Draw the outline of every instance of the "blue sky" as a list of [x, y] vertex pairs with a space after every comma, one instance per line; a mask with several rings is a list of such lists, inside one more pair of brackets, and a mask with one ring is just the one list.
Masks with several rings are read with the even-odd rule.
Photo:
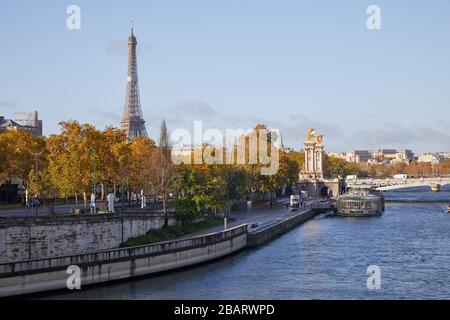
[[[58, 133], [58, 121], [71, 119], [92, 123], [101, 129], [108, 125], [119, 126], [124, 106], [127, 65], [127, 39], [132, 19], [138, 41], [139, 78], [143, 111], [149, 133], [155, 139], [162, 118], [166, 118], [169, 129], [184, 128], [193, 130], [193, 120], [203, 120], [206, 128], [249, 128], [260, 122], [283, 131], [285, 144], [300, 149], [307, 128], [314, 127], [325, 134], [325, 143], [329, 151], [386, 147], [411, 148], [416, 152], [450, 150], [450, 0], [382, 1], [284, 1], [246, 0], [122, 1], [0, 0], [0, 114], [10, 116], [16, 111], [39, 111], [44, 123], [44, 134]], [[377, 32], [366, 29], [366, 9], [371, 3], [381, 7], [382, 29]], [[71, 31], [66, 28], [66, 9], [71, 3], [81, 7], [81, 30]]]

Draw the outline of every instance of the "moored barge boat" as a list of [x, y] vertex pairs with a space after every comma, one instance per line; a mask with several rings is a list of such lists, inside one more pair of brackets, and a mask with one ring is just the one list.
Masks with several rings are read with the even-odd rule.
[[384, 210], [384, 197], [382, 193], [375, 190], [370, 187], [363, 187], [365, 188], [352, 189], [347, 193], [338, 197], [336, 205], [336, 213], [338, 216], [351, 217], [361, 217], [380, 216]]

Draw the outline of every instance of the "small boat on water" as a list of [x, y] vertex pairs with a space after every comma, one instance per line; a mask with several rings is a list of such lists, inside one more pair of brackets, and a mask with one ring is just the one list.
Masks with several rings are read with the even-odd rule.
[[448, 205], [446, 212], [449, 213], [450, 213], [450, 205]]

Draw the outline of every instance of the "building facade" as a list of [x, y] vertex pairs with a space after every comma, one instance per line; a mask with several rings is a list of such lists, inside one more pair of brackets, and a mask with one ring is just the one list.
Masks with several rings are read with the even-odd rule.
[[414, 153], [410, 150], [401, 150], [396, 153], [396, 157], [393, 161], [397, 163], [404, 163], [408, 164], [414, 161]]
[[23, 112], [14, 114], [12, 119], [8, 119], [3, 116], [0, 116], [0, 133], [5, 132], [12, 130], [20, 130], [24, 131], [29, 132], [35, 137], [42, 136], [43, 132], [43, 127], [42, 120], [39, 120], [37, 111], [30, 113]]
[[371, 158], [372, 157], [370, 151], [366, 150], [353, 150], [355, 151], [348, 152], [346, 161], [348, 162], [355, 163], [367, 163]]
[[432, 165], [437, 165], [444, 160], [444, 157], [441, 155], [437, 153], [423, 153], [425, 154], [421, 154], [418, 159], [418, 162], [426, 163], [430, 163]]
[[414, 160], [414, 153], [410, 150], [402, 150], [398, 151], [395, 149], [380, 149], [376, 151], [362, 150], [355, 150], [347, 152], [343, 152], [329, 153], [329, 156], [335, 157], [347, 162], [352, 163], [377, 164], [394, 164], [403, 162], [408, 164]]

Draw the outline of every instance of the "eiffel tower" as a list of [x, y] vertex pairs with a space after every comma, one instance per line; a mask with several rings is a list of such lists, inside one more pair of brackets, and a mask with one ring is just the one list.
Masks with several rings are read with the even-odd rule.
[[121, 127], [125, 132], [128, 140], [133, 140], [140, 136], [148, 137], [143, 118], [140, 102], [139, 87], [138, 83], [137, 60], [136, 51], [137, 41], [131, 28], [131, 34], [128, 40], [128, 71], [127, 84], [125, 108], [121, 123]]

